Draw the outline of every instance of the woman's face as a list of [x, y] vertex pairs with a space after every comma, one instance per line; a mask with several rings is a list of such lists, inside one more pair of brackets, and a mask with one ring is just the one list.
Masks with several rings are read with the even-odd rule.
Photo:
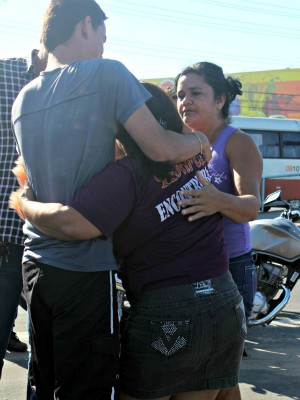
[[177, 109], [182, 119], [186, 125], [195, 130], [204, 131], [214, 124], [215, 121], [219, 121], [220, 117], [220, 111], [224, 103], [223, 99], [216, 100], [214, 96], [214, 92], [211, 86], [204, 81], [203, 77], [193, 73], [189, 73], [189, 74], [181, 76], [178, 81], [177, 88]]

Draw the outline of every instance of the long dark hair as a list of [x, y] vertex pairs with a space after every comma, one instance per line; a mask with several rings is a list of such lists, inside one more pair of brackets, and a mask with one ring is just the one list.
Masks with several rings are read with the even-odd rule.
[[[167, 94], [161, 88], [154, 84], [147, 82], [142, 82], [143, 85], [152, 96], [146, 103], [148, 107], [158, 122], [162, 125], [164, 129], [168, 129], [182, 134], [183, 124], [174, 104]], [[146, 156], [124, 128], [120, 126], [117, 138], [123, 145], [127, 155], [139, 160], [141, 169], [140, 170], [141, 182], [144, 183], [151, 176], [155, 175], [161, 178], [169, 178], [169, 173], [173, 167], [169, 162], [158, 162], [151, 160]]]
[[226, 99], [224, 105], [222, 109], [222, 115], [226, 121], [229, 117], [229, 107], [231, 103], [236, 97], [238, 95], [242, 95], [242, 85], [239, 79], [229, 76], [225, 77], [222, 68], [219, 66], [210, 62], [199, 62], [183, 69], [183, 71], [179, 73], [175, 79], [175, 87], [177, 91], [178, 80], [181, 78], [179, 77], [190, 74], [195, 74], [203, 77], [204, 81], [210, 86], [211, 86], [214, 92], [215, 99], [217, 99], [224, 95]]

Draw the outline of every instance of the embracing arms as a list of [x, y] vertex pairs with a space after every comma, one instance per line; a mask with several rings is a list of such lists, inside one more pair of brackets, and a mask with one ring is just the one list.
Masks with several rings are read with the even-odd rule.
[[[17, 192], [13, 192], [10, 198], [10, 207], [16, 210], [21, 218], [26, 219], [34, 226], [47, 235], [62, 240], [84, 240], [96, 238], [100, 236], [109, 237], [113, 233], [132, 210], [136, 200], [136, 172], [134, 168], [134, 163], [128, 157], [122, 161], [111, 163], [103, 170], [94, 176], [82, 187], [76, 191], [66, 204], [54, 203], [44, 203], [35, 201], [35, 194], [27, 184]], [[14, 174], [19, 174], [16, 170]]]
[[189, 216], [190, 221], [218, 212], [237, 223], [243, 223], [255, 219], [260, 209], [260, 189], [262, 173], [262, 158], [258, 148], [250, 136], [241, 132], [233, 134], [228, 141], [226, 148], [226, 154], [229, 162], [234, 184], [235, 195], [222, 192], [213, 185], [205, 180], [200, 174], [197, 174], [199, 181], [205, 186], [200, 190], [191, 190], [181, 192], [185, 195], [193, 196], [192, 198], [180, 201], [179, 205], [186, 207], [181, 213]]
[[72, 207], [58, 203], [43, 203], [30, 200], [26, 197], [33, 198], [33, 193], [29, 187], [24, 188], [23, 196], [21, 191], [14, 193], [13, 205], [11, 196], [11, 204], [15, 209], [17, 204], [21, 212], [20, 216], [27, 219], [42, 232], [49, 236], [62, 240], [85, 240], [95, 238], [101, 236], [102, 232], [82, 215]]
[[[142, 105], [130, 116], [124, 125], [125, 128], [145, 154], [154, 161], [168, 161], [172, 163], [176, 163], [184, 161], [198, 154], [202, 151], [204, 157], [208, 162], [211, 158], [211, 151], [210, 144], [206, 136], [202, 132], [197, 132], [198, 137], [193, 133], [181, 134], [166, 130], [158, 123], [146, 105]], [[201, 140], [201, 146], [199, 140]]]

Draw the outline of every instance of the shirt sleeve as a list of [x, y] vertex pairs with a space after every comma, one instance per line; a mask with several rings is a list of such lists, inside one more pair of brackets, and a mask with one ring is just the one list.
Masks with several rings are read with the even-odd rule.
[[110, 163], [104, 170], [97, 174], [85, 185], [78, 190], [75, 194], [67, 203], [70, 206], [75, 209], [99, 229], [106, 238], [110, 236], [126, 218], [134, 208], [138, 195], [138, 169], [136, 161], [126, 157], [124, 159]]
[[113, 98], [115, 102], [114, 107], [116, 111], [117, 121], [123, 125], [134, 112], [142, 105], [148, 101], [152, 96], [139, 81], [121, 62], [113, 60], [105, 60], [106, 68], [108, 72], [110, 79], [109, 79], [108, 93], [106, 93], [106, 102], [109, 101], [109, 97], [115, 93]]

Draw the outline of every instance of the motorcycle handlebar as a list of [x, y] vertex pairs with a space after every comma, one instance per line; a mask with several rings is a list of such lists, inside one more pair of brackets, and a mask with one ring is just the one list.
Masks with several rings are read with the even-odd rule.
[[290, 220], [293, 222], [297, 222], [300, 221], [300, 210], [298, 209], [296, 210], [284, 210], [281, 214], [280, 216], [283, 218]]

